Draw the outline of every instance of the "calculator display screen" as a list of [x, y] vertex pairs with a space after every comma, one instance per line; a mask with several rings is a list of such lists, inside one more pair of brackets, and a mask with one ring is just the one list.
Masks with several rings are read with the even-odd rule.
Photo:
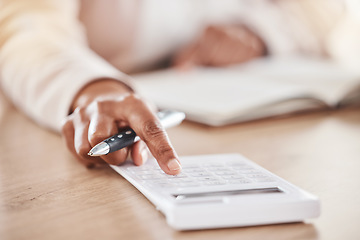
[[173, 194], [173, 197], [177, 200], [182, 200], [192, 198], [208, 197], [217, 196], [227, 196], [242, 195], [255, 194], [276, 193], [283, 193], [283, 192], [280, 188], [276, 187], [273, 187], [269, 188], [262, 188], [250, 189], [232, 190], [208, 192], [196, 193], [175, 194]]

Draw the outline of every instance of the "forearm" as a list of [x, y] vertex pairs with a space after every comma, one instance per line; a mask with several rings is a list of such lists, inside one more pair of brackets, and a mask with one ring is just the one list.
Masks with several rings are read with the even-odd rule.
[[21, 109], [38, 123], [53, 130], [60, 131], [62, 121], [69, 113], [73, 100], [80, 90], [93, 81], [106, 78], [126, 81], [127, 77], [91, 51], [87, 45], [84, 33], [81, 25], [77, 19], [77, 10], [76, 1], [69, 0], [59, 1], [54, 0], [42, 1], [29, 1], [9, 1], [3, 5], [0, 14], [0, 53], [1, 85], [8, 97]]

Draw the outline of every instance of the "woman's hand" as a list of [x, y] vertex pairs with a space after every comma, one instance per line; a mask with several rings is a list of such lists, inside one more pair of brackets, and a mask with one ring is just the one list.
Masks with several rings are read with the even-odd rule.
[[221, 66], [245, 62], [265, 54], [266, 50], [265, 45], [259, 37], [244, 26], [208, 26], [195, 42], [178, 53], [173, 60], [175, 67], [186, 69], [198, 65], [211, 66]]
[[[77, 96], [73, 104], [73, 113], [69, 115], [64, 124], [62, 129], [62, 133], [69, 149], [77, 158], [79, 161], [88, 167], [93, 167], [98, 164], [108, 163], [118, 165], [124, 162], [130, 151], [133, 160], [136, 165], [140, 165], [144, 163], [148, 156], [148, 148], [152, 154], [157, 160], [162, 170], [168, 174], [178, 174], [182, 169], [175, 151], [171, 145], [166, 133], [151, 107], [135, 94], [125, 85], [117, 81], [102, 79], [86, 86]], [[97, 144], [107, 138], [117, 133], [120, 128], [131, 127], [141, 139], [130, 147], [99, 157], [92, 157], [88, 156], [89, 150]]]

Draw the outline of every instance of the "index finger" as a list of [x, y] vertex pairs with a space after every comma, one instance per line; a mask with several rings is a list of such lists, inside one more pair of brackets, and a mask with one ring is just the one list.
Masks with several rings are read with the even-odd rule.
[[173, 175], [179, 174], [181, 171], [181, 167], [180, 162], [176, 153], [172, 145], [171, 144], [167, 134], [160, 121], [157, 117], [144, 102], [140, 100], [133, 96], [129, 96], [124, 102], [131, 101], [128, 105], [132, 105], [131, 112], [123, 111], [124, 115], [123, 117], [127, 120], [130, 126], [136, 133], [147, 145], [150, 151], [155, 158], [158, 162], [160, 167], [165, 173]]

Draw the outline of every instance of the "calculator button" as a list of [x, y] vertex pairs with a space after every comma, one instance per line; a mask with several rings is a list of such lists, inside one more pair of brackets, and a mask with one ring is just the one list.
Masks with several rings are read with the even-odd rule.
[[207, 172], [193, 172], [195, 173], [190, 173], [189, 176], [196, 177], [201, 177], [212, 176], [212, 174]]
[[185, 173], [181, 173], [179, 174], [174, 176], [168, 175], [167, 176], [168, 178], [172, 178], [176, 179], [177, 178], [178, 179], [183, 178], [187, 178], [188, 177]]
[[145, 171], [152, 171], [160, 169], [158, 167], [148, 166], [143, 166], [141, 167], [131, 167], [127, 168], [127, 170], [133, 172], [133, 173], [137, 173]]
[[156, 184], [157, 187], [166, 188], [172, 188], [176, 187], [176, 185], [168, 183], [160, 183]]
[[258, 170], [252, 169], [243, 169], [239, 170], [236, 170], [236, 172], [243, 174], [262, 174], [262, 172]]
[[223, 179], [247, 179], [242, 175], [235, 174], [237, 175], [230, 175], [222, 176]]
[[211, 167], [206, 169], [208, 169], [208, 170], [215, 173], [216, 172], [220, 172], [227, 171], [231, 170], [231, 168], [225, 167]]
[[195, 181], [191, 179], [184, 179], [180, 178], [182, 179], [169, 179], [167, 180], [171, 183], [191, 183]]
[[201, 168], [191, 168], [183, 170], [183, 172], [188, 173], [194, 173], [205, 172], [207, 171]]
[[138, 171], [130, 171], [136, 175], [145, 175], [154, 174], [154, 172], [149, 170], [142, 170]]
[[154, 179], [152, 180], [147, 180], [146, 183], [151, 184], [157, 184], [172, 183], [167, 179]]
[[243, 162], [237, 161], [235, 162], [227, 162], [228, 167], [229, 166], [236, 167], [248, 166], [249, 165]]
[[171, 183], [177, 183], [181, 182], [181, 179], [171, 178], [173, 179], [169, 179], [167, 180]]
[[196, 181], [192, 178], [182, 178], [180, 179], [169, 179], [169, 181], [179, 182], [184, 183], [189, 183], [194, 182]]
[[202, 166], [204, 167], [209, 168], [213, 168], [216, 167], [214, 168], [219, 167], [225, 167], [225, 165], [221, 163], [207, 163]]
[[199, 165], [193, 164], [189, 165], [191, 164], [186, 164], [188, 165], [183, 165], [182, 168], [183, 170], [186, 169], [199, 168]]
[[200, 177], [194, 178], [198, 181], [215, 181], [220, 180], [218, 178], [210, 176], [206, 177]]
[[234, 179], [230, 180], [227, 180], [227, 183], [230, 184], [248, 184], [253, 182], [253, 181], [246, 179]]
[[231, 167], [232, 170], [237, 171], [243, 171], [256, 170], [256, 169], [250, 166], [234, 166], [236, 167]]
[[224, 176], [232, 175], [236, 172], [230, 171], [220, 171], [218, 172], [214, 172], [215, 175]]
[[138, 177], [143, 180], [147, 180], [158, 179], [164, 178], [165, 177], [157, 174], [147, 174], [145, 175], [139, 175]]
[[269, 176], [265, 174], [247, 174], [246, 177], [254, 179], [263, 178], [269, 178]]
[[254, 181], [259, 182], [275, 182], [275, 179], [273, 178], [256, 178], [258, 179], [254, 179]]
[[199, 186], [199, 184], [195, 182], [189, 182], [187, 183], [178, 183], [176, 186], [180, 188], [186, 188], [195, 187]]
[[204, 182], [204, 185], [210, 185], [214, 186], [219, 185], [223, 185], [227, 183], [226, 181], [216, 180], [214, 181], [210, 181]]

